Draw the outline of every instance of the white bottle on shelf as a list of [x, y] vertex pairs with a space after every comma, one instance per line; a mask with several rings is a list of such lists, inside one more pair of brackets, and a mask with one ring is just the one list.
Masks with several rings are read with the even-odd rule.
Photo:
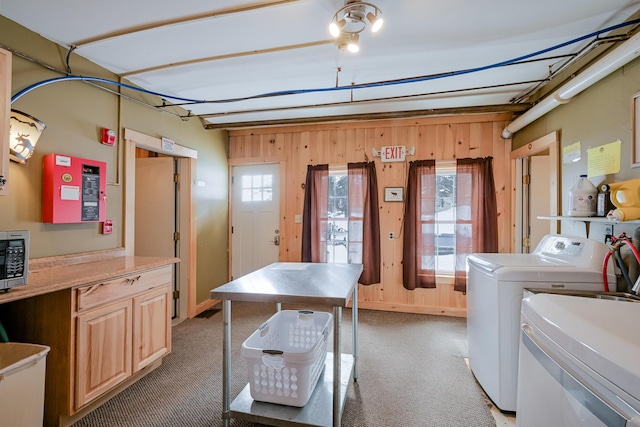
[[587, 175], [581, 175], [569, 192], [569, 209], [568, 216], [587, 217], [596, 215], [597, 211], [597, 188], [588, 180]]

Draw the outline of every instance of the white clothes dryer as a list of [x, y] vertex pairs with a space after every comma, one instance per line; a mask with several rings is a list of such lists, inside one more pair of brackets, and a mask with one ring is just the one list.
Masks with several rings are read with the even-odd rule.
[[[492, 253], [472, 254], [467, 257], [468, 269], [467, 294], [467, 327], [469, 364], [474, 375], [488, 396], [501, 411], [516, 412], [519, 338], [521, 305], [525, 288], [551, 289], [594, 290], [600, 291], [604, 289], [602, 272], [605, 257], [609, 249], [606, 244], [592, 239], [560, 235], [545, 235], [532, 254], [516, 254]], [[607, 273], [609, 283], [615, 283], [613, 264], [609, 262]]]
[[640, 321], [640, 303], [636, 302], [550, 294], [536, 294], [524, 299], [522, 305], [522, 328], [520, 350], [516, 425], [520, 427], [585, 427], [640, 426], [640, 365], [637, 360], [640, 353], [640, 336], [634, 326]]

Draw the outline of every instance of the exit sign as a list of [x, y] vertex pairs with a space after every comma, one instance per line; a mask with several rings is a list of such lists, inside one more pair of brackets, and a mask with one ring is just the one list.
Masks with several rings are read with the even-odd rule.
[[406, 148], [403, 146], [383, 146], [380, 151], [381, 161], [384, 162], [401, 162], [405, 161], [406, 152]]

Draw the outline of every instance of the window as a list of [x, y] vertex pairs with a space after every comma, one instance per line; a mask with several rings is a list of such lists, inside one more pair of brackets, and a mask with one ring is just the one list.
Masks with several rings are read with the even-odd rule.
[[344, 167], [332, 167], [330, 172], [328, 165], [309, 165], [307, 171], [303, 217], [302, 244], [302, 262], [358, 263], [364, 267], [358, 283], [365, 285], [380, 283], [380, 236], [378, 195], [375, 162], [362, 162], [360, 163], [349, 163]]
[[246, 175], [242, 177], [242, 202], [263, 201], [271, 201], [273, 197], [273, 177], [270, 173], [266, 175]]
[[327, 247], [327, 263], [361, 263], [363, 255], [363, 217], [362, 206], [349, 206], [349, 184], [356, 187], [351, 189], [354, 194], [362, 193], [363, 181], [358, 177], [354, 177], [350, 181], [346, 167], [331, 167], [329, 172], [328, 189]]
[[405, 202], [405, 219], [403, 239], [403, 285], [410, 290], [417, 288], [436, 288], [436, 276], [447, 277], [447, 282], [454, 279], [457, 255], [456, 234], [458, 217], [457, 204], [457, 166], [455, 162], [437, 162], [432, 159], [414, 161], [409, 164], [407, 191], [407, 198]]
[[348, 177], [346, 167], [341, 167], [337, 168], [331, 168], [329, 173], [328, 190], [327, 246], [327, 262], [334, 263], [348, 263], [349, 235], [349, 218], [347, 217], [348, 209]]
[[466, 255], [476, 252], [497, 252], [498, 248], [496, 196], [492, 168], [492, 157], [476, 159], [457, 159], [455, 164], [438, 163], [434, 160], [417, 160], [409, 163], [405, 209], [403, 253], [403, 285], [408, 290], [436, 287], [436, 275], [452, 277], [455, 291], [466, 292]]
[[455, 266], [455, 234], [456, 212], [456, 164], [451, 162], [436, 162], [436, 187], [434, 231], [435, 237], [434, 245], [435, 247], [435, 268], [436, 274], [443, 275], [449, 275], [453, 274]]

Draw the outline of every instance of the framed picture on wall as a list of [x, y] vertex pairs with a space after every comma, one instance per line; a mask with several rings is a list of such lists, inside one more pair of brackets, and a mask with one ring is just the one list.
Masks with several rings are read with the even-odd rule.
[[403, 187], [385, 187], [384, 198], [385, 202], [402, 202], [403, 200]]
[[632, 162], [631, 167], [640, 167], [640, 91], [632, 96], [632, 122]]

